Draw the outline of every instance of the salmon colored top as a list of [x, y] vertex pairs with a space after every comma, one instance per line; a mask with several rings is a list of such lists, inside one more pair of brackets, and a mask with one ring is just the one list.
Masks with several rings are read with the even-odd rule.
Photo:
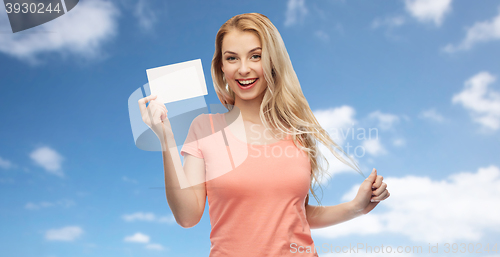
[[[206, 188], [208, 200], [211, 229], [210, 239], [211, 243], [210, 257], [283, 256], [318, 256], [316, 252], [306, 253], [306, 248], [315, 249], [305, 211], [305, 200], [310, 187], [311, 166], [307, 154], [296, 147], [290, 137], [272, 144], [264, 145], [249, 144], [240, 140], [233, 135], [227, 125], [224, 114], [203, 114], [193, 119], [186, 141], [181, 150], [181, 155], [188, 153], [196, 157], [204, 159], [206, 167]], [[303, 249], [303, 253], [299, 253], [298, 249]]]

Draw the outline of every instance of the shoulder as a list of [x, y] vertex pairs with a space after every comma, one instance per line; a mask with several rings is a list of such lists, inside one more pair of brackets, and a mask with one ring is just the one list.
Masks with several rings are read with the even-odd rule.
[[206, 114], [204, 113], [197, 116], [191, 121], [190, 128], [192, 130], [196, 133], [201, 135], [204, 134], [205, 134], [204, 131], [211, 127], [210, 119], [209, 114]]
[[197, 116], [192, 120], [191, 125], [201, 125], [207, 122], [208, 120], [209, 122], [209, 115], [204, 113], [202, 114], [201, 114]]
[[199, 124], [206, 125], [210, 126], [212, 122], [213, 124], [217, 123], [217, 124], [222, 122], [223, 117], [224, 116], [219, 113], [212, 114], [202, 113], [194, 118], [192, 122], [192, 124]]

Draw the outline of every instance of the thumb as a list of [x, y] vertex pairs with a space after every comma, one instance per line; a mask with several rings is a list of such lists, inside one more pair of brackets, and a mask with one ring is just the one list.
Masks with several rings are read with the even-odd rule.
[[152, 95], [148, 96], [148, 101], [147, 102], [151, 103], [152, 101], [157, 99], [157, 95]]
[[157, 98], [157, 95], [150, 95], [144, 98], [144, 103], [148, 103]]
[[371, 183], [372, 184], [374, 183], [377, 176], [377, 172], [375, 168], [374, 167], [371, 173], [365, 180]]

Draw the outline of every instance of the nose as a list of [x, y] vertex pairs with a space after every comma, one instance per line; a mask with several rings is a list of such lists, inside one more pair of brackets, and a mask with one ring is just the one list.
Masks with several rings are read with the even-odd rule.
[[239, 72], [241, 76], [245, 76], [249, 74], [251, 69], [250, 68], [246, 60], [243, 60], [241, 63], [241, 64], [239, 68]]

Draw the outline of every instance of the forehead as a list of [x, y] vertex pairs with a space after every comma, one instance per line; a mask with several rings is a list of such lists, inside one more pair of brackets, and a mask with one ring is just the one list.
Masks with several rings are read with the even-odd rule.
[[222, 44], [222, 52], [226, 51], [230, 51], [238, 53], [245, 53], [252, 49], [256, 47], [262, 47], [259, 37], [255, 33], [246, 31], [234, 30], [229, 31], [231, 32], [226, 33], [223, 39]]

